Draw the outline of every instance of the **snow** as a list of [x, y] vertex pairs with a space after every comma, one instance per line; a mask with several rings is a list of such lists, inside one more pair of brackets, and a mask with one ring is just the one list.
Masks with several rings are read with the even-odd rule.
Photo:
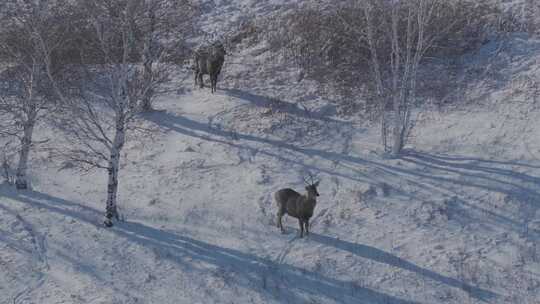
[[[64, 166], [45, 149], [32, 152], [29, 171], [34, 189], [20, 192], [7, 185], [0, 185], [0, 303], [419, 303], [537, 303], [540, 296], [540, 192], [540, 126], [535, 123], [540, 117], [530, 81], [540, 81], [540, 41], [518, 35], [495, 43], [464, 59], [463, 78], [472, 77], [459, 110], [425, 110], [406, 154], [398, 160], [381, 158], [377, 126], [359, 120], [334, 117], [329, 103], [317, 95], [317, 85], [307, 80], [298, 83], [294, 68], [279, 65], [266, 53], [247, 48], [232, 55], [230, 61], [246, 65], [226, 63], [217, 94], [194, 88], [190, 75], [177, 75], [183, 89], [162, 97], [156, 104], [158, 110], [143, 117], [144, 125], [156, 131], [126, 143], [120, 164], [119, 209], [125, 220], [108, 229], [102, 225], [106, 196], [106, 172], [94, 171], [84, 174]], [[321, 183], [310, 236], [299, 239], [296, 219], [284, 216], [285, 235], [276, 226], [276, 206], [271, 193], [286, 186], [303, 191], [302, 176], [308, 171], [319, 174]], [[243, 15], [237, 5], [252, 13], [270, 13], [281, 1], [207, 1], [209, 10], [200, 23], [207, 29], [230, 26]], [[37, 131], [36, 138], [51, 138], [51, 146], [62, 142], [44, 125]], [[487, 75], [474, 75], [474, 66], [485, 66], [487, 61], [495, 67]], [[272, 96], [282, 100], [280, 111], [272, 114], [267, 105]]]

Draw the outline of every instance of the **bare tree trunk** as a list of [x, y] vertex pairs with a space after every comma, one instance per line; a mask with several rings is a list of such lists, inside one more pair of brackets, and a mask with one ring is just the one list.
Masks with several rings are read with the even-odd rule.
[[109, 227], [113, 226], [112, 219], [114, 218], [118, 220], [117, 201], [118, 179], [118, 173], [119, 169], [118, 165], [119, 161], [119, 154], [114, 150], [111, 154], [111, 159], [109, 163], [108, 174], [107, 198], [106, 205], [106, 218], [104, 222], [105, 226]]
[[28, 188], [28, 182], [26, 176], [30, 151], [32, 143], [33, 132], [38, 113], [37, 114], [38, 109], [36, 104], [34, 87], [37, 63], [34, 61], [30, 71], [30, 77], [27, 90], [27, 94], [28, 94], [23, 102], [23, 108], [26, 115], [26, 119], [23, 124], [23, 135], [21, 139], [21, 149], [19, 155], [19, 160], [17, 168], [15, 185], [17, 189], [24, 190]]
[[388, 136], [387, 135], [387, 129], [388, 131], [387, 124], [387, 119], [385, 105], [381, 100], [381, 105], [380, 107], [382, 108], [381, 115], [381, 139], [384, 151], [386, 154], [388, 145], [387, 140]]
[[155, 58], [156, 53], [155, 46], [154, 35], [156, 24], [156, 20], [155, 7], [151, 5], [149, 13], [149, 28], [144, 46], [143, 53], [143, 62], [144, 72], [143, 76], [144, 84], [147, 88], [143, 95], [141, 107], [143, 111], [148, 111], [152, 110], [152, 98], [154, 94], [154, 91], [151, 85], [153, 78], [154, 74], [152, 68]]
[[33, 133], [35, 122], [34, 117], [29, 117], [28, 121], [24, 125], [24, 132], [23, 136], [21, 140], [21, 149], [19, 155], [19, 159], [16, 174], [16, 179], [15, 184], [17, 189], [24, 190], [28, 188], [28, 183], [26, 175], [27, 171], [29, 157], [32, 140]]
[[118, 177], [119, 169], [120, 153], [125, 141], [125, 123], [123, 113], [117, 111], [116, 124], [116, 130], [113, 144], [111, 148], [108, 169], [107, 201], [106, 202], [106, 218], [104, 224], [109, 227], [113, 226], [112, 219], [114, 218], [118, 220], [119, 216], [117, 208]]
[[405, 81], [400, 74], [403, 64], [401, 56], [402, 51], [400, 46], [399, 20], [400, 3], [396, 3], [392, 6], [391, 19], [391, 43], [392, 47], [391, 60], [392, 82], [392, 103], [394, 115], [392, 156], [397, 157], [401, 151], [402, 144], [401, 131], [402, 126], [401, 123], [401, 115], [402, 103], [399, 92], [404, 89], [406, 85]]
[[400, 108], [399, 103], [395, 102], [394, 105], [394, 109], [395, 115], [394, 120], [393, 137], [392, 156], [394, 157], [398, 157], [403, 147], [404, 139], [401, 135], [402, 135], [402, 120], [400, 112]]
[[[144, 73], [143, 77], [145, 84], [149, 84], [152, 82], [153, 74], [152, 68], [153, 62], [152, 58], [148, 56], [145, 51], [145, 55], [143, 55], [143, 59]], [[144, 111], [151, 111], [152, 109], [152, 97], [154, 93], [153, 89], [149, 86], [145, 92], [142, 99], [142, 104], [141, 109]]]
[[[397, 54], [398, 58], [392, 57], [394, 83], [393, 102], [393, 111], [395, 112], [393, 133], [394, 141], [392, 148], [392, 154], [395, 158], [401, 153], [410, 133], [412, 126], [410, 119], [411, 112], [410, 107], [416, 96], [416, 84], [417, 72], [420, 61], [426, 49], [426, 45], [424, 33], [426, 19], [429, 18], [437, 3], [432, 3], [428, 8], [426, 0], [419, 0], [416, 7], [408, 7], [407, 25], [405, 35], [405, 52], [399, 49], [399, 32], [397, 26], [398, 15], [397, 4], [392, 12], [392, 45], [393, 53]], [[416, 33], [413, 29], [414, 18], [416, 21]], [[404, 59], [400, 60], [401, 53], [404, 53]], [[416, 9], [416, 14], [412, 11]], [[399, 86], [395, 84], [399, 82]]]
[[371, 56], [371, 66], [375, 81], [377, 96], [377, 100], [380, 113], [381, 117], [381, 139], [384, 151], [387, 152], [387, 125], [386, 104], [386, 100], [383, 91], [382, 74], [381, 74], [379, 58], [377, 52], [374, 40], [373, 27], [373, 23], [371, 17], [371, 5], [366, 2], [363, 7], [364, 15], [366, 19], [367, 26], [366, 30], [367, 38]]
[[119, 169], [120, 153], [125, 143], [126, 125], [126, 111], [132, 110], [130, 100], [127, 94], [129, 93], [128, 86], [129, 69], [127, 63], [129, 47], [132, 42], [131, 38], [133, 33], [129, 27], [122, 31], [123, 45], [124, 47], [122, 64], [113, 68], [111, 80], [111, 90], [113, 94], [115, 117], [115, 133], [113, 142], [110, 151], [110, 156], [108, 168], [107, 203], [106, 204], [106, 218], [104, 223], [107, 228], [113, 226], [112, 219], [114, 218], [118, 220], [119, 216], [117, 208], [118, 176]]

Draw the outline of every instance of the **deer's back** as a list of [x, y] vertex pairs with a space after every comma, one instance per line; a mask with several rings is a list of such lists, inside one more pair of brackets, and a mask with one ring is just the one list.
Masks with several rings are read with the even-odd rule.
[[301, 196], [301, 194], [289, 188], [285, 188], [277, 191], [274, 196], [276, 201], [278, 205], [281, 210], [294, 217], [298, 217], [298, 213], [301, 206], [300, 205], [299, 199]]
[[219, 73], [224, 62], [224, 58], [225, 54], [214, 46], [207, 46], [201, 47], [195, 52], [195, 63], [196, 67], [200, 73], [204, 74]]
[[195, 66], [197, 70], [198, 71], [203, 74], [208, 74], [207, 69], [207, 61], [208, 55], [206, 52], [200, 51], [197, 53], [196, 54], [194, 59], [195, 61]]
[[207, 66], [207, 72], [210, 74], [214, 74], [219, 73], [224, 62], [224, 58], [223, 54], [217, 52], [213, 52], [210, 56], [209, 55], [206, 62]]

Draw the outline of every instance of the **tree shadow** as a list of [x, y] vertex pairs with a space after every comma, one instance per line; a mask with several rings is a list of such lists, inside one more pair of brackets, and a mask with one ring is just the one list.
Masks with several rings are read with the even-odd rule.
[[[456, 173], [476, 179], [481, 179], [498, 184], [499, 188], [505, 192], [510, 192], [513, 190], [522, 194], [530, 195], [536, 197], [540, 195], [536, 190], [540, 185], [540, 177], [532, 176], [524, 173], [509, 169], [496, 167], [498, 165], [533, 168], [540, 168], [540, 166], [537, 166], [515, 162], [506, 161], [506, 162], [487, 160], [477, 158], [472, 160], [456, 157], [440, 156], [418, 151], [407, 151], [401, 159], [423, 166], [428, 166], [434, 169], [451, 173]], [[492, 190], [486, 186], [486, 190]]]
[[125, 222], [115, 227], [116, 233], [144, 246], [158, 247], [167, 250], [168, 258], [176, 260], [188, 258], [196, 261], [203, 262], [234, 273], [243, 278], [243, 284], [250, 288], [263, 292], [263, 286], [268, 285], [268, 280], [278, 285], [283, 284], [283, 288], [279, 288], [278, 294], [266, 291], [267, 295], [281, 301], [297, 303], [302, 303], [306, 301], [301, 295], [316, 296], [346, 303], [416, 303], [416, 302], [402, 299], [360, 286], [352, 282], [326, 277], [312, 271], [287, 264], [282, 264], [272, 260], [236, 250], [207, 243], [185, 236], [181, 236], [174, 233], [156, 229], [139, 223], [131, 222]]
[[[243, 149], [258, 150], [261, 148], [256, 148], [243, 144], [236, 144], [235, 142], [243, 141], [270, 145], [277, 148], [294, 152], [311, 157], [316, 156], [333, 162], [340, 161], [382, 169], [388, 173], [412, 175], [429, 179], [429, 175], [410, 169], [406, 169], [351, 155], [331, 151], [327, 151], [306, 147], [302, 147], [280, 140], [265, 138], [247, 134], [235, 133], [215, 128], [209, 125], [184, 117], [165, 112], [146, 115], [147, 119], [165, 128], [175, 131], [184, 135], [198, 138], [204, 140], [221, 143]], [[420, 152], [412, 151], [407, 151], [401, 159], [426, 167], [428, 161], [444, 165], [449, 171], [451, 167], [479, 171], [491, 174], [502, 175], [527, 182], [532, 182], [540, 185], [540, 177], [536, 177], [506, 169], [495, 168], [483, 165], [476, 165], [471, 162], [466, 164], [445, 162], [443, 157], [434, 158], [435, 156]], [[536, 166], [514, 162], [487, 161], [479, 158], [471, 159], [446, 156], [447, 160], [470, 160], [477, 163], [482, 162], [490, 164], [496, 164], [516, 166], [527, 166], [533, 168], [540, 168]], [[491, 178], [492, 181], [499, 182], [530, 193], [530, 189], [514, 184]], [[497, 190], [497, 188], [486, 185], [471, 184], [471, 186], [483, 187], [487, 190]], [[437, 180], [458, 182], [460, 181], [441, 178]], [[291, 161], [269, 153], [269, 156], [274, 156], [286, 161]], [[489, 176], [475, 176], [490, 180]], [[412, 159], [424, 160], [424, 164]], [[336, 170], [331, 174], [339, 174]], [[534, 192], [535, 196], [539, 194]], [[353, 179], [350, 175], [348, 178]]]
[[[505, 194], [519, 199], [521, 205], [532, 212], [540, 208], [540, 204], [536, 203], [540, 198], [540, 193], [536, 190], [540, 184], [540, 178], [497, 166], [509, 166], [529, 168], [534, 168], [538, 166], [509, 161], [484, 160], [480, 158], [469, 159], [456, 156], [438, 156], [416, 151], [406, 151], [400, 159], [414, 165], [414, 169], [368, 159], [353, 155], [307, 147], [300, 147], [292, 143], [280, 140], [258, 137], [253, 135], [236, 133], [233, 140], [230, 133], [184, 117], [180, 117], [167, 112], [148, 117], [148, 119], [163, 127], [188, 136], [219, 143], [240, 149], [246, 149], [254, 154], [259, 153], [276, 159], [285, 163], [297, 165], [308, 170], [324, 173], [354, 181], [366, 183], [374, 183], [373, 174], [368, 174], [360, 167], [372, 169], [378, 173], [380, 182], [385, 182], [392, 178], [406, 181], [417, 185], [420, 191], [432, 197], [432, 191], [440, 192], [444, 190], [459, 195], [454, 186], [473, 188]], [[525, 223], [514, 220], [504, 215], [459, 200], [457, 203], [487, 214], [493, 223], [498, 223], [501, 219], [511, 229], [517, 231], [523, 231]], [[321, 162], [310, 164], [298, 156], [303, 155], [311, 158], [317, 157], [335, 164], [339, 163], [347, 172], [323, 166]], [[249, 143], [267, 145], [278, 149], [277, 153], [262, 146], [253, 146]], [[526, 231], [534, 238], [540, 239], [540, 231]], [[292, 152], [299, 155], [287, 154]], [[448, 176], [450, 173], [457, 176]]]
[[[417, 304], [418, 302], [402, 299], [371, 289], [360, 286], [354, 282], [327, 277], [306, 269], [279, 262], [234, 249], [219, 246], [197, 240], [193, 238], [166, 231], [135, 222], [121, 222], [112, 228], [102, 231], [113, 233], [129, 241], [150, 249], [159, 251], [161, 257], [169, 260], [177, 264], [191, 274], [207, 274], [208, 268], [194, 267], [194, 261], [214, 266], [221, 270], [231, 272], [242, 278], [237, 283], [279, 301], [298, 303], [303, 303], [307, 300], [302, 295], [319, 297], [345, 303]], [[97, 210], [42, 193], [33, 191], [20, 194], [16, 192], [1, 192], [0, 195], [26, 204], [35, 208], [40, 208], [93, 225], [97, 222], [96, 218], [101, 216]], [[70, 258], [64, 257], [68, 262], [79, 265], [83, 271], [94, 277], [98, 278], [96, 269], [87, 264], [81, 264]]]
[[[89, 224], [98, 228], [104, 227], [100, 221], [104, 214], [91, 207], [70, 201], [44, 193], [36, 191], [19, 191], [7, 188], [0, 188], [0, 198], [3, 197], [18, 201], [36, 209], [42, 209]], [[107, 278], [99, 274], [99, 269], [94, 265], [71, 255], [68, 249], [64, 250], [60, 247], [56, 247], [54, 253], [56, 258], [62, 259], [67, 263], [73, 266], [75, 270], [101, 283]], [[113, 285], [109, 285], [108, 288], [119, 294], [129, 297], [129, 292], [121, 289]], [[17, 216], [16, 212], [3, 205], [0, 199], [0, 208]], [[28, 249], [28, 253], [32, 253], [32, 249]], [[0, 243], [3, 237], [0, 234]]]
[[404, 153], [409, 156], [416, 155], [425, 156], [434, 158], [445, 161], [452, 162], [467, 162], [468, 165], [482, 164], [487, 165], [505, 165], [525, 167], [529, 168], [540, 169], [540, 165], [532, 165], [527, 163], [516, 161], [510, 161], [506, 160], [504, 161], [498, 160], [484, 159], [477, 157], [469, 156], [455, 155], [435, 154], [412, 150], [405, 150]]
[[[4, 244], [12, 249], [28, 256], [31, 256], [33, 252], [33, 248], [32, 244], [26, 245], [16, 238], [12, 237], [13, 233], [12, 231], [7, 231], [3, 229], [0, 229], [0, 243], [4, 243]], [[0, 204], [0, 213], [5, 212], [8, 216], [12, 217], [17, 221], [21, 222], [23, 227], [29, 227], [30, 225], [21, 217], [20, 217], [18, 213], [4, 205]]]
[[[97, 218], [104, 215], [94, 208], [66, 200], [37, 191], [19, 191], [8, 189], [0, 189], [0, 197], [3, 197], [24, 203], [34, 208], [41, 208], [69, 217], [100, 227], [101, 223]], [[5, 208], [5, 207], [0, 204], [0, 207]]]
[[[292, 155], [288, 155], [284, 152], [292, 152], [312, 156], [331, 157], [332, 152], [328, 152], [301, 147], [295, 145], [284, 141], [266, 138], [263, 138], [248, 134], [236, 133], [212, 127], [208, 124], [203, 123], [181, 116], [177, 116], [168, 112], [146, 114], [145, 118], [150, 121], [161, 127], [178, 133], [187, 136], [210, 142], [222, 144], [241, 150], [246, 150], [253, 155], [259, 154], [274, 158], [288, 164], [297, 165], [305, 169], [328, 174], [360, 182], [369, 182], [372, 178], [360, 170], [353, 170], [356, 174], [345, 174], [336, 170], [333, 170], [310, 164], [296, 158]], [[263, 148], [265, 146], [253, 146], [248, 144], [251, 143], [269, 145], [282, 151], [276, 152]], [[341, 155], [336, 153], [335, 155]]]
[[418, 266], [413, 263], [389, 253], [374, 247], [350, 242], [314, 233], [310, 233], [309, 238], [313, 241], [345, 251], [349, 252], [357, 256], [388, 265], [413, 272], [448, 286], [457, 288], [467, 292], [474, 298], [484, 301], [494, 298], [497, 296], [494, 292], [474, 286], [453, 278], [445, 276], [428, 269]]
[[[303, 109], [299, 108], [297, 104], [281, 100], [279, 102], [279, 111], [280, 111], [299, 117], [309, 119], [314, 119], [324, 121], [326, 122], [343, 123], [343, 122], [336, 120], [324, 115], [324, 113], [318, 113], [310, 111], [307, 109]], [[270, 97], [261, 95], [254, 94], [249, 92], [236, 89], [224, 89], [227, 95], [243, 100], [247, 101], [252, 104], [258, 107], [268, 108], [271, 107], [272, 101]]]
[[[513, 168], [517, 167], [529, 169], [538, 167], [533, 165], [523, 164], [517, 162], [484, 160], [479, 158], [465, 160], [459, 157], [442, 156], [416, 151], [408, 151], [400, 159], [430, 171], [427, 173], [419, 173], [410, 169], [409, 174], [422, 178], [428, 182], [444, 187], [450, 186], [469, 187], [492, 192], [506, 194], [505, 199], [519, 205], [520, 218], [522, 221], [516, 220], [488, 209], [459, 200], [457, 203], [466, 206], [470, 209], [478, 211], [492, 218], [494, 224], [506, 224], [512, 229], [536, 239], [540, 239], [540, 231], [528, 230], [528, 224], [540, 207], [539, 201], [540, 197], [540, 177], [535, 176], [520, 172]], [[461, 216], [470, 216], [465, 213]], [[504, 168], [509, 166], [513, 169]]]

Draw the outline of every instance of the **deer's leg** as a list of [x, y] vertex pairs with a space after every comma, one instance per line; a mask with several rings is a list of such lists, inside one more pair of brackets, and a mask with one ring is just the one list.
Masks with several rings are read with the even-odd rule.
[[198, 79], [199, 75], [198, 76], [199, 72], [197, 71], [195, 71], [195, 76], [194, 83], [195, 87], [196, 87], [198, 83]]
[[309, 235], [309, 219], [305, 219], [304, 222], [305, 227], [306, 235]]
[[303, 226], [303, 221], [300, 219], [298, 219], [300, 228], [300, 238], [304, 237], [303, 236], [304, 227]]
[[202, 88], [204, 87], [203, 77], [203, 73], [201, 71], [199, 74], [199, 87]]
[[281, 232], [284, 233], [284, 231], [282, 223], [283, 212], [280, 209], [277, 214], [277, 227], [280, 228]]

